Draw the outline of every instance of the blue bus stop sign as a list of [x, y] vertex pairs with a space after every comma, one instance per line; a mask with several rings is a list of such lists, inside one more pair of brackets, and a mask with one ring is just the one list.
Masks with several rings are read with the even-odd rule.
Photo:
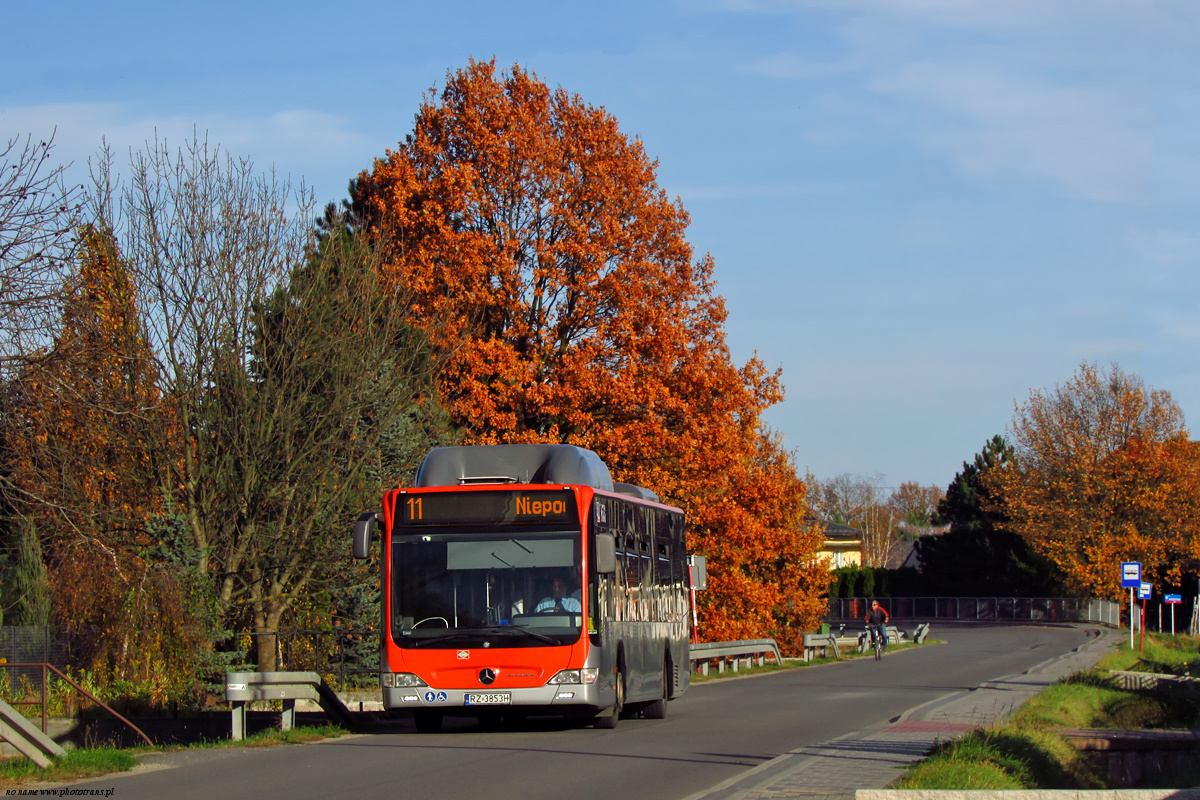
[[1152, 595], [1152, 584], [1143, 582], [1139, 587], [1138, 598], [1145, 600], [1150, 599]]
[[1142, 584], [1141, 577], [1141, 562], [1122, 562], [1121, 569], [1121, 586], [1124, 588], [1140, 589]]

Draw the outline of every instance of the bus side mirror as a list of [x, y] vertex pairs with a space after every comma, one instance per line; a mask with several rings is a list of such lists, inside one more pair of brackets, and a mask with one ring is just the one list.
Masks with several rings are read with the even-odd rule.
[[605, 533], [595, 534], [595, 573], [603, 575], [616, 573], [616, 555], [615, 536]]
[[371, 535], [377, 523], [377, 517], [376, 512], [367, 512], [360, 515], [355, 523], [353, 531], [353, 556], [357, 559], [366, 559], [370, 556]]

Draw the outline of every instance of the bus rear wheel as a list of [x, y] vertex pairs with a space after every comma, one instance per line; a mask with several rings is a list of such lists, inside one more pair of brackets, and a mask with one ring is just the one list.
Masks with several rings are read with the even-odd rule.
[[669, 659], [664, 658], [662, 678], [662, 690], [659, 698], [646, 704], [643, 708], [641, 716], [645, 719], [665, 719], [667, 711], [667, 701], [670, 695], [671, 667]]

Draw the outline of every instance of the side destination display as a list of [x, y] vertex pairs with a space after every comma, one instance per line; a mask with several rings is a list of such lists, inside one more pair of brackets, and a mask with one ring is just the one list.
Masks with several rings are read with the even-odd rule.
[[533, 491], [510, 490], [506, 491], [442, 492], [398, 495], [396, 512], [399, 526], [456, 525], [477, 523], [500, 524], [533, 524], [578, 523], [575, 497], [572, 491], [554, 490]]

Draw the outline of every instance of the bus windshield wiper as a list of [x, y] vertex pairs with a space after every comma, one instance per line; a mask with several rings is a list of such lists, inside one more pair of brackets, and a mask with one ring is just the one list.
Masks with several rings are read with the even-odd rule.
[[552, 644], [559, 644], [559, 640], [554, 638], [534, 631], [524, 626], [516, 625], [507, 625], [498, 627], [491, 630], [503, 632], [515, 631], [527, 635], [544, 642]]
[[469, 631], [464, 631], [441, 634], [433, 637], [420, 639], [414, 639], [413, 647], [421, 647], [433, 643], [451, 641], [461, 639], [478, 638], [487, 634], [478, 630], [471, 630]]
[[498, 626], [490, 626], [474, 629], [479, 635], [499, 635], [504, 636], [523, 635], [527, 635], [543, 642], [556, 645], [561, 643], [558, 639], [532, 630], [524, 626], [518, 625], [500, 625]]
[[414, 640], [412, 647], [422, 647], [430, 644], [465, 639], [484, 638], [497, 635], [503, 636], [522, 635], [527, 635], [545, 643], [556, 645], [560, 644], [559, 640], [518, 625], [506, 625], [472, 629], [441, 634], [433, 637]]

